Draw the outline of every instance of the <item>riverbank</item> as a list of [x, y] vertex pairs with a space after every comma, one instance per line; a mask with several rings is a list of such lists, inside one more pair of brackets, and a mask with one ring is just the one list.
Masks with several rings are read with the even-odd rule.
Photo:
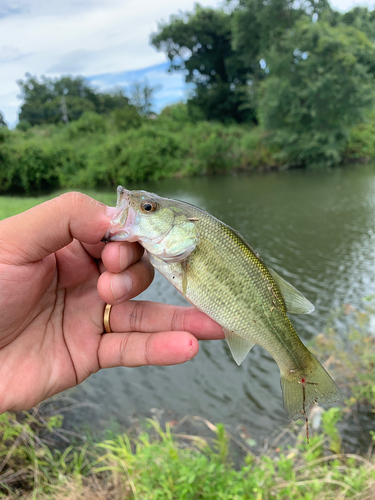
[[[5, 413], [0, 418], [0, 498], [12, 499], [91, 499], [140, 499], [144, 500], [167, 499], [284, 500], [375, 499], [375, 456], [373, 452], [375, 432], [370, 432], [367, 451], [361, 455], [347, 452], [340, 433], [341, 421], [351, 414], [356, 405], [367, 405], [375, 411], [375, 381], [373, 370], [375, 359], [375, 337], [371, 331], [375, 310], [373, 298], [368, 297], [360, 311], [346, 305], [334, 315], [351, 315], [352, 323], [351, 332], [346, 341], [352, 344], [350, 356], [331, 325], [318, 339], [314, 349], [330, 368], [345, 397], [344, 405], [323, 411], [319, 406], [310, 412], [310, 443], [306, 440], [304, 422], [292, 423], [280, 434], [264, 442], [262, 449], [256, 451], [253, 439], [244, 432], [234, 437], [223, 426], [198, 417], [187, 417], [181, 421], [168, 421], [163, 429], [157, 418], [136, 421], [126, 433], [118, 434], [108, 430], [100, 440], [91, 440], [90, 435], [64, 430], [63, 419], [59, 412], [58, 400], [45, 403], [29, 412]], [[194, 431], [197, 423], [209, 429], [212, 435], [203, 437]], [[189, 422], [189, 434], [182, 426]]]
[[[300, 165], [295, 157], [286, 161], [282, 151], [272, 146], [266, 133], [258, 126], [232, 124], [228, 125], [203, 121], [192, 123], [183, 115], [167, 113], [169, 109], [154, 119], [140, 119], [135, 123], [116, 121], [116, 116], [105, 116], [87, 112], [78, 120], [67, 125], [47, 125], [12, 131], [0, 128], [0, 193], [39, 193], [50, 190], [76, 188], [114, 188], [119, 183], [136, 183], [161, 179], [211, 175], [219, 173], [254, 172], [292, 168]], [[375, 157], [375, 119], [371, 115], [366, 123], [361, 124], [351, 130], [345, 151], [341, 151], [340, 162], [361, 161]], [[316, 164], [309, 167], [316, 168], [329, 165]]]
[[[59, 416], [49, 416], [35, 410], [16, 415], [8, 413], [1, 417], [0, 428], [2, 439], [1, 449], [0, 498], [13, 499], [121, 499], [139, 499], [146, 500], [165, 499], [188, 500], [192, 499], [259, 500], [311, 500], [360, 498], [369, 500], [374, 498], [375, 480], [375, 458], [371, 452], [366, 456], [345, 453], [342, 449], [337, 423], [343, 415], [337, 407], [324, 412], [319, 430], [311, 431], [310, 444], [306, 442], [303, 428], [297, 424], [291, 426], [273, 440], [265, 443], [263, 453], [253, 453], [250, 441], [236, 439], [225, 431], [224, 426], [206, 422], [212, 432], [212, 437], [204, 438], [198, 435], [179, 433], [179, 422], [172, 422], [163, 429], [155, 419], [136, 424], [127, 434], [116, 435], [98, 442], [67, 444], [61, 449], [61, 439], [75, 441], [60, 426]], [[240, 452], [243, 458], [239, 466], [234, 466], [233, 453]], [[60, 449], [53, 449], [53, 443], [60, 440]]]

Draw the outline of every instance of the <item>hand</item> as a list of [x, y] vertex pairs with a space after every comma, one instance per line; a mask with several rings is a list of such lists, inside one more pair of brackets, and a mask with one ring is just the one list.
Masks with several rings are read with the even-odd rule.
[[[218, 325], [202, 313], [193, 308], [176, 307], [155, 303], [129, 300], [145, 289], [152, 281], [153, 269], [143, 255], [143, 249], [136, 243], [110, 243], [105, 246], [100, 242], [107, 230], [112, 213], [111, 209], [80, 193], [67, 193], [23, 213], [0, 222], [0, 411], [26, 409], [59, 392], [78, 384], [100, 369], [118, 366], [167, 365], [182, 363], [194, 357], [199, 349], [197, 339], [223, 338], [223, 332]], [[110, 319], [112, 334], [103, 334], [103, 316], [105, 303], [113, 304]]]

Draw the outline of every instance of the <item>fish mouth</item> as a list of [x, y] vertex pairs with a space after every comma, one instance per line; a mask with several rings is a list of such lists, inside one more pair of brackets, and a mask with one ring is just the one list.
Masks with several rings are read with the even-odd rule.
[[132, 235], [132, 229], [134, 225], [136, 214], [130, 205], [130, 191], [121, 186], [118, 186], [117, 191], [117, 195], [116, 210], [103, 241], [131, 241]]

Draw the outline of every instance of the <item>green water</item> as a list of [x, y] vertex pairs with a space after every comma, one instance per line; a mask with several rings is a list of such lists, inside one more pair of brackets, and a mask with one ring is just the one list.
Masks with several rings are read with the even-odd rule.
[[[265, 263], [291, 282], [315, 304], [316, 310], [311, 316], [293, 316], [292, 320], [303, 341], [312, 341], [324, 328], [332, 310], [348, 302], [360, 307], [362, 297], [375, 293], [375, 165], [357, 165], [328, 171], [290, 171], [247, 176], [199, 178], [163, 181], [129, 187], [152, 191], [161, 195], [184, 200], [204, 208], [240, 232], [260, 254]], [[70, 396], [94, 405], [90, 411], [90, 418], [101, 427], [111, 420], [128, 423], [133, 416], [144, 416], [157, 409], [163, 410], [165, 419], [178, 418], [186, 414], [203, 416], [214, 422], [224, 422], [234, 432], [240, 424], [255, 441], [270, 435], [288, 422], [282, 404], [278, 368], [267, 352], [256, 345], [240, 368], [235, 364], [224, 341], [202, 343], [197, 357], [190, 363], [174, 367], [145, 367], [133, 369], [121, 368], [103, 371], [93, 376], [81, 386], [70, 391]], [[158, 274], [150, 287], [141, 298], [183, 305], [185, 300]], [[96, 197], [108, 203], [116, 203], [114, 193], [96, 193]], [[344, 317], [336, 326], [344, 336], [346, 326]], [[76, 418], [88, 419], [86, 411]]]

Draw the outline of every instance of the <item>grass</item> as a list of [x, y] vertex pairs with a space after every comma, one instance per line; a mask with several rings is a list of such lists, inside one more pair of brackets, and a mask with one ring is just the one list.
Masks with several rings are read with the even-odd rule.
[[[37, 407], [32, 413], [6, 414], [1, 417], [0, 430], [2, 439], [0, 451], [0, 498], [13, 499], [78, 499], [191, 500], [199, 499], [238, 500], [309, 500], [352, 499], [371, 500], [375, 498], [375, 459], [342, 453], [338, 446], [336, 425], [341, 413], [336, 407], [324, 413], [321, 428], [315, 432], [308, 445], [298, 423], [290, 426], [270, 444], [268, 450], [256, 455], [245, 442], [228, 434], [222, 424], [214, 425], [204, 420], [212, 432], [211, 438], [178, 433], [179, 425], [174, 422], [173, 432], [169, 424], [164, 430], [156, 420], [148, 420], [128, 433], [114, 436], [101, 442], [67, 446], [59, 451], [51, 446], [52, 439], [63, 432], [59, 416], [47, 417]], [[244, 458], [240, 467], [235, 467], [231, 457], [230, 448], [233, 443], [240, 448]], [[194, 423], [197, 417], [189, 419]]]
[[[52, 193], [41, 196], [12, 196], [4, 195], [0, 196], [0, 220], [18, 214], [31, 208], [41, 203], [68, 191], [69, 190], [60, 190]], [[110, 206], [114, 206], [116, 201], [116, 194], [115, 189], [105, 192], [90, 190], [83, 190], [79, 189], [79, 191], [84, 193]]]

